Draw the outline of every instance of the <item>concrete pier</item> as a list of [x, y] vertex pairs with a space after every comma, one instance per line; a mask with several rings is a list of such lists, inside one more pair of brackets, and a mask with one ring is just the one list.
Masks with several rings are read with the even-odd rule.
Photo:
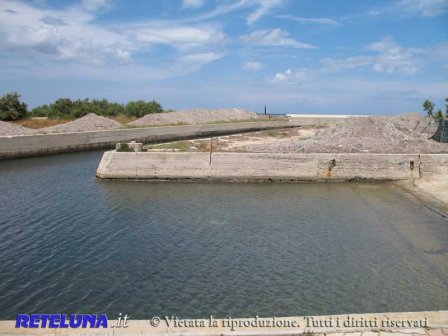
[[330, 180], [343, 181], [358, 180], [389, 181], [427, 179], [448, 179], [448, 154], [372, 154], [348, 153], [342, 154], [320, 153], [305, 154], [299, 153], [248, 153], [216, 152], [212, 153], [202, 152], [139, 152], [129, 153], [110, 151], [104, 154], [97, 171], [97, 177], [104, 179], [127, 179], [150, 180], [188, 179], [209, 180], [250, 181], [317, 181]]

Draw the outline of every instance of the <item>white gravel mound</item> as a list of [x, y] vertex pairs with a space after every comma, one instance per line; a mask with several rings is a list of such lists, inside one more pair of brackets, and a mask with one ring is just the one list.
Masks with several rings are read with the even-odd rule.
[[24, 135], [28, 135], [37, 133], [36, 130], [24, 127], [25, 126], [18, 125], [10, 122], [0, 121], [0, 136], [9, 136]]
[[286, 152], [331, 153], [387, 153], [394, 154], [406, 153], [410, 154], [429, 153], [448, 153], [448, 144], [439, 143], [429, 138], [436, 129], [436, 125], [433, 120], [415, 113], [389, 117], [380, 116], [364, 117], [350, 117], [317, 133], [310, 139], [303, 141], [295, 140], [283, 140], [272, 144], [248, 146], [243, 149], [247, 151], [264, 152]]
[[[427, 138], [430, 136], [428, 123], [432, 121], [428, 118], [422, 117], [416, 114], [410, 114], [391, 117], [381, 117], [349, 118], [329, 128], [318, 132], [313, 138], [304, 143], [304, 150], [307, 152], [356, 152], [379, 153], [435, 153], [448, 152], [448, 146], [434, 141]], [[432, 132], [435, 132], [435, 124], [431, 124]]]
[[151, 114], [146, 115], [143, 117], [128, 124], [134, 126], [157, 125], [184, 124], [199, 124], [220, 121], [242, 120], [253, 119], [258, 119], [257, 113], [240, 109], [233, 108], [229, 109], [196, 109], [182, 110], [174, 112]]
[[90, 131], [105, 130], [109, 130], [118, 128], [122, 125], [120, 123], [114, 120], [101, 116], [99, 116], [93, 113], [90, 113], [74, 121], [62, 124], [44, 128], [40, 129], [40, 133], [60, 133], [81, 132]]

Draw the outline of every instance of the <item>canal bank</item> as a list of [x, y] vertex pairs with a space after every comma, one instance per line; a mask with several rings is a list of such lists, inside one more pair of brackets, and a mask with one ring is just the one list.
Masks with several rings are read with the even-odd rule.
[[153, 143], [195, 138], [257, 131], [271, 129], [294, 127], [301, 125], [302, 121], [300, 119], [293, 121], [268, 121], [225, 123], [198, 125], [164, 126], [160, 127], [132, 128], [86, 132], [7, 136], [0, 136], [0, 159], [17, 158], [22, 157], [37, 156], [60, 153], [76, 152], [110, 148], [114, 148], [117, 142], [127, 142], [133, 140], [143, 142], [149, 142]]
[[265, 153], [207, 152], [125, 152], [109, 151], [104, 153], [96, 173], [97, 177], [104, 179], [170, 180], [185, 179], [235, 181], [354, 181], [358, 180], [377, 181], [387, 181], [429, 179], [448, 179], [448, 154], [372, 154], [350, 153], [341, 154], [327, 153]]

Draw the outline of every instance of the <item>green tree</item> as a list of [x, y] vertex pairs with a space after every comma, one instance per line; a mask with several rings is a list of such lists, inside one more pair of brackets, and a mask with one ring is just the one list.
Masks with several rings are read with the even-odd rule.
[[433, 116], [435, 105], [434, 103], [428, 100], [425, 100], [423, 104], [423, 108], [427, 115], [433, 117]]
[[8, 93], [0, 98], [0, 120], [9, 121], [21, 119], [26, 118], [28, 110], [26, 104], [20, 101], [20, 96], [18, 93], [14, 92], [12, 93]]
[[155, 101], [148, 102], [141, 100], [137, 100], [139, 101], [131, 101], [126, 104], [125, 109], [125, 114], [129, 116], [140, 117], [142, 117], [147, 114], [154, 113], [159, 113], [163, 112], [163, 108], [162, 107], [159, 103]]
[[96, 114], [98, 115], [109, 116], [115, 116], [119, 114], [124, 114], [124, 109], [123, 105], [117, 103], [113, 103], [109, 102], [106, 98], [101, 100], [92, 100], [91, 103], [91, 111]]
[[47, 117], [49, 114], [51, 110], [50, 106], [45, 104], [46, 105], [42, 105], [38, 106], [31, 110], [30, 115], [33, 117]]
[[443, 113], [441, 109], [440, 109], [434, 114], [434, 118], [437, 119], [442, 119], [443, 117]]
[[448, 98], [446, 98], [445, 101], [446, 102], [445, 107], [445, 117], [448, 118]]
[[71, 99], [69, 98], [60, 98], [50, 105], [50, 110], [48, 116], [50, 119], [65, 118], [71, 118], [71, 113], [73, 109], [73, 103]]
[[80, 99], [73, 101], [73, 105], [71, 110], [70, 115], [73, 118], [79, 118], [84, 116], [92, 112], [93, 112], [92, 105], [88, 98], [82, 100]]

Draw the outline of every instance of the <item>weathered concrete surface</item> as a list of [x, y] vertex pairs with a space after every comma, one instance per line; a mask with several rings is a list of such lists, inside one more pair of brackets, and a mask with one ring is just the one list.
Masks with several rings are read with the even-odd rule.
[[197, 125], [173, 126], [141, 128], [109, 130], [90, 132], [55, 134], [25, 135], [21, 136], [4, 136], [0, 137], [0, 159], [69, 152], [91, 150], [105, 148], [114, 148], [117, 142], [128, 142], [133, 140], [141, 142], [159, 142], [210, 136], [230, 134], [279, 128], [292, 127], [299, 125], [299, 123], [294, 121], [263, 121], [259, 122], [248, 122], [219, 124]]
[[[448, 336], [448, 311], [425, 311], [427, 312], [362, 314], [319, 316], [277, 317], [233, 319], [213, 319], [217, 325], [211, 324], [210, 319], [198, 320], [181, 320], [168, 326], [164, 318], [160, 316], [160, 323], [156, 326], [154, 317], [150, 316], [145, 320], [129, 320], [127, 328], [111, 327], [117, 321], [109, 320], [108, 328], [94, 329], [15, 329], [15, 321], [0, 321], [0, 335], [211, 335], [303, 335], [310, 335], [353, 336]], [[276, 322], [277, 326], [266, 326], [267, 321]], [[264, 327], [260, 325], [261, 321], [265, 321]]]
[[290, 120], [301, 124], [302, 125], [332, 125], [337, 123], [346, 118], [351, 117], [368, 117], [365, 115], [333, 115], [311, 114], [287, 114]]
[[133, 179], [202, 179], [219, 180], [264, 181], [268, 180], [279, 181], [347, 180], [414, 180], [424, 178], [434, 178], [447, 174], [447, 168], [445, 164], [448, 159], [448, 154], [425, 155], [411, 154], [327, 154], [317, 153], [313, 154], [291, 153], [233, 153], [177, 152], [155, 152], [121, 153], [110, 151], [104, 154], [97, 171], [97, 176], [106, 179], [124, 178]]

